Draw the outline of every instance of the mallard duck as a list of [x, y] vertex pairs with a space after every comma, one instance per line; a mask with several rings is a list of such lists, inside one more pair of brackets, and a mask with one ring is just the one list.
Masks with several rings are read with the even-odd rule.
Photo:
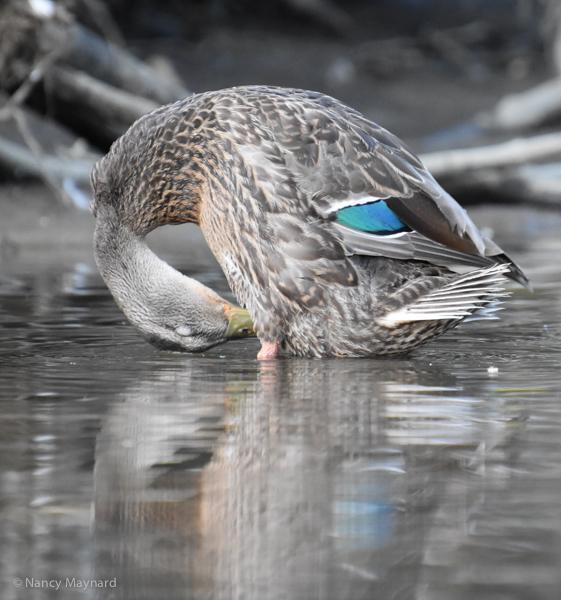
[[[503, 274], [530, 289], [529, 281], [518, 265], [476, 227], [463, 208], [439, 185], [412, 151], [400, 139], [334, 98], [316, 92], [270, 87], [240, 87], [195, 95], [152, 112], [138, 120], [93, 169], [93, 213], [97, 219], [94, 248], [100, 271], [123, 311], [150, 343], [167, 350], [199, 351], [234, 336], [257, 334], [262, 344], [258, 358], [272, 358], [281, 350], [300, 356], [364, 356], [402, 354], [423, 345], [475, 313], [489, 316], [502, 294]], [[199, 224], [241, 307], [234, 307], [201, 284], [178, 273], [150, 252], [143, 237], [158, 226], [188, 222]], [[455, 264], [479, 267], [465, 275], [448, 269]]]

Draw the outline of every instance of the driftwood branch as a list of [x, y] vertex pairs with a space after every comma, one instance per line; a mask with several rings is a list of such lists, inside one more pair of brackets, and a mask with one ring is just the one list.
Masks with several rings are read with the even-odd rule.
[[552, 122], [561, 119], [561, 77], [557, 77], [521, 93], [508, 95], [501, 99], [492, 111], [477, 116], [478, 123], [487, 128], [503, 130], [519, 130], [538, 127]]
[[[531, 137], [515, 139], [505, 143], [482, 147], [426, 154], [421, 156], [422, 161], [448, 192], [463, 198], [483, 192], [490, 196], [513, 202], [528, 202], [557, 206], [561, 206], [561, 136], [561, 132]], [[549, 161], [545, 164], [531, 164], [538, 161]]]
[[69, 25], [60, 21], [50, 19], [44, 21], [38, 35], [40, 48], [43, 54], [57, 53], [57, 63], [82, 71], [108, 84], [145, 99], [149, 99], [160, 105], [176, 101], [189, 95], [189, 90], [182, 86], [161, 78], [152, 68], [135, 57], [131, 53], [108, 42], [76, 23]]
[[[105, 143], [113, 140], [127, 129], [136, 119], [160, 105], [176, 101], [189, 95], [189, 90], [176, 80], [166, 76], [134, 56], [127, 50], [105, 40], [73, 20], [69, 14], [58, 8], [42, 13], [33, 10], [32, 5], [11, 0], [0, 14], [0, 85], [14, 90], [14, 82], [19, 86], [10, 104], [17, 104], [26, 98], [34, 85], [43, 79], [50, 106], [59, 119], [79, 129], [82, 122], [87, 130], [101, 133]], [[17, 32], [12, 31], [11, 26], [18, 28]]]
[[435, 177], [447, 177], [484, 168], [513, 166], [539, 160], [549, 159], [561, 154], [561, 133], [552, 133], [526, 138], [518, 138], [504, 143], [483, 147], [436, 152], [422, 155], [421, 159]]
[[493, 198], [508, 202], [529, 203], [546, 206], [561, 207], [561, 163], [523, 165], [501, 168], [483, 168], [469, 173], [465, 172], [451, 178], [443, 177], [439, 180], [449, 192], [465, 201], [471, 198], [475, 197], [480, 199], [482, 195], [488, 199]]
[[48, 72], [46, 79], [47, 87], [75, 111], [84, 112], [75, 117], [85, 120], [105, 133], [107, 137], [115, 138], [123, 134], [131, 124], [145, 114], [157, 108], [159, 104], [151, 100], [130, 93], [117, 88], [97, 79], [82, 71], [60, 66], [54, 66]]
[[40, 161], [32, 151], [23, 145], [0, 136], [0, 163], [14, 171], [24, 175], [42, 178], [46, 171], [50, 176], [62, 179], [72, 179], [84, 185], [88, 185], [91, 170], [95, 161], [91, 159], [72, 159], [50, 154], [43, 154]]
[[[43, 85], [51, 112], [56, 118], [97, 142], [107, 144], [125, 132], [134, 121], [165, 103], [173, 102], [191, 94], [183, 85], [141, 61], [125, 49], [105, 40], [76, 22], [59, 4], [48, 5], [49, 10], [39, 11], [33, 3], [8, 0], [0, 10], [0, 85], [12, 92], [10, 99], [0, 98], [0, 164], [13, 172], [40, 177], [65, 200], [75, 187], [71, 182], [89, 185], [89, 172], [100, 154], [90, 153], [81, 157], [70, 157], [71, 150], [80, 138], [61, 126], [22, 106], [37, 85]], [[105, 20], [101, 12], [97, 18]], [[113, 32], [112, 39], [120, 37]], [[95, 0], [89, 2], [95, 8]]]
[[19, 176], [28, 176], [41, 178], [65, 204], [75, 203], [84, 206], [88, 204], [78, 186], [89, 189], [89, 174], [94, 163], [100, 158], [101, 154], [90, 149], [86, 142], [58, 123], [46, 117], [42, 117], [31, 110], [14, 102], [0, 94], [0, 166]]

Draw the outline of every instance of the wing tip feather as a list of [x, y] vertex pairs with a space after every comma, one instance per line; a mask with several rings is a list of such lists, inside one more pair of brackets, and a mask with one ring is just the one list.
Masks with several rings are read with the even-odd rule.
[[389, 313], [379, 320], [381, 324], [390, 327], [402, 323], [418, 321], [454, 320], [479, 319], [496, 319], [494, 312], [500, 310], [501, 298], [511, 295], [498, 285], [506, 282], [504, 275], [508, 270], [508, 264], [496, 264], [489, 267], [473, 271], [459, 276], [443, 287], [417, 300], [410, 305]]

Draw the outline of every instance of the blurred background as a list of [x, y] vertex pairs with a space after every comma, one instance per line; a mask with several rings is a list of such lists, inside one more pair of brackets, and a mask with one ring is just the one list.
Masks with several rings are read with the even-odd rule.
[[[561, 144], [556, 136], [537, 138], [538, 134], [556, 133], [561, 117], [561, 8], [557, 0], [309, 0], [163, 0], [1, 0], [0, 15], [0, 176], [5, 183], [41, 179], [62, 203], [86, 207], [91, 166], [138, 117], [160, 105], [199, 92], [238, 85], [263, 84], [318, 90], [339, 98], [404, 139], [419, 153], [498, 144], [516, 136], [532, 137], [531, 147], [514, 149], [498, 145], [485, 155], [476, 152], [454, 155], [454, 168], [440, 156], [427, 158], [427, 165], [447, 188], [465, 202], [489, 200], [528, 201], [557, 205], [561, 193], [556, 183], [560, 174], [557, 163]], [[520, 165], [529, 162], [543, 165], [521, 170]]]
[[[561, 587], [561, 343], [561, 1], [543, 0], [0, 0], [0, 548], [0, 579], [2, 600], [98, 598], [209, 600], [558, 600]], [[265, 84], [317, 90], [335, 96], [401, 137], [417, 152], [444, 187], [469, 209], [470, 217], [522, 265], [534, 285], [534, 295], [515, 286], [499, 321], [466, 324], [405, 359], [255, 361], [258, 340], [238, 340], [199, 355], [164, 354], [147, 345], [126, 321], [96, 270], [92, 249], [94, 219], [89, 212], [91, 167], [140, 115], [192, 93], [246, 84]], [[198, 228], [184, 225], [152, 231], [147, 242], [164, 260], [229, 298], [229, 288]], [[117, 587], [83, 590], [65, 585], [66, 578], [115, 581]], [[28, 584], [27, 579], [63, 582], [59, 590]]]
[[[160, 105], [199, 92], [238, 85], [263, 84], [318, 90], [339, 98], [404, 139], [419, 153], [497, 144], [518, 136], [531, 137], [532, 145], [524, 150], [498, 146], [485, 155], [476, 152], [454, 156], [454, 168], [440, 156], [427, 157], [427, 164], [440, 181], [464, 203], [502, 200], [557, 205], [561, 194], [557, 161], [561, 145], [558, 137], [535, 138], [540, 134], [556, 133], [561, 117], [561, 8], [557, 0], [273, 0], [137, 0], [1, 0], [0, 5], [0, 180], [7, 185], [0, 206], [10, 202], [10, 185], [42, 180], [57, 203], [84, 209], [88, 205], [90, 167], [137, 118]], [[18, 243], [4, 227], [1, 232], [4, 246]], [[523, 163], [539, 163], [532, 168], [520, 168]]]
[[63, 237], [88, 238], [93, 222], [85, 213], [91, 196], [89, 176], [92, 166], [136, 119], [157, 107], [194, 93], [238, 85], [263, 84], [317, 90], [337, 97], [404, 139], [422, 158], [441, 184], [463, 204], [514, 203], [558, 211], [561, 195], [561, 4], [556, 0], [231, 0], [0, 0], [0, 250], [5, 254], [33, 240], [48, 243]]
[[[136, 118], [157, 106], [197, 92], [248, 84], [274, 85], [317, 90], [339, 98], [410, 143], [417, 152], [492, 144], [519, 135], [529, 136], [556, 130], [561, 114], [561, 7], [556, 0], [264, 0], [1, 0], [0, 5], [0, 171], [3, 181], [21, 181], [33, 176], [46, 182], [62, 199], [83, 205], [75, 186], [88, 193], [87, 176], [91, 165]], [[534, 153], [486, 163], [487, 169], [501, 167], [493, 176], [510, 185], [517, 178], [530, 187], [541, 175], [528, 176], [511, 169], [522, 162], [535, 161]], [[455, 191], [467, 185], [458, 168], [451, 178], [448, 167], [441, 167], [436, 174]], [[478, 174], [478, 190], [501, 195], [500, 187]], [[539, 163], [554, 156], [550, 141], [547, 152], [542, 146]]]

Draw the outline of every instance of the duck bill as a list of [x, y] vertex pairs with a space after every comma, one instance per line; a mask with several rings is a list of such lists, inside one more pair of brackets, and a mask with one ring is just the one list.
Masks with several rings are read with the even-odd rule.
[[228, 306], [224, 311], [229, 323], [225, 335], [226, 339], [232, 339], [248, 337], [253, 337], [256, 335], [251, 317], [246, 309], [238, 307]]

